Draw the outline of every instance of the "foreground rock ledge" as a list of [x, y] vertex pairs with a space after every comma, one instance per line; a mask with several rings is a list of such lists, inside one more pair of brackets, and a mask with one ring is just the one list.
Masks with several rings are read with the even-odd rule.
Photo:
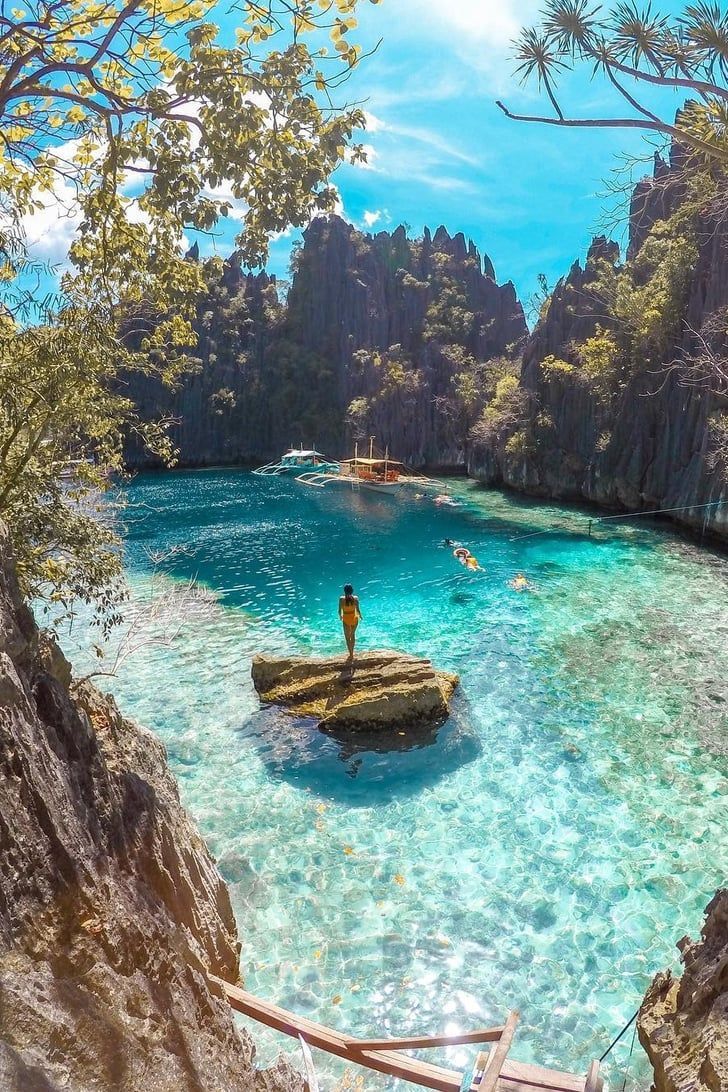
[[641, 1007], [638, 1020], [639, 1037], [654, 1069], [653, 1088], [656, 1092], [728, 1092], [728, 888], [718, 891], [706, 909], [706, 916], [699, 941], [694, 942], [685, 936], [678, 944], [684, 966], [682, 977], [678, 980], [668, 971], [658, 974], [653, 981]]
[[238, 980], [239, 944], [229, 894], [197, 830], [183, 809], [160, 741], [122, 716], [114, 703], [87, 682], [71, 683], [71, 668], [56, 645], [39, 631], [20, 594], [5, 529], [0, 523], [0, 1090], [13, 1092], [301, 1092], [304, 1082], [283, 1065], [257, 1073], [252, 1039], [236, 1027], [229, 1004], [209, 974], [233, 983]]
[[365, 730], [431, 726], [445, 720], [449, 713], [449, 702], [459, 681], [457, 675], [436, 671], [429, 660], [393, 651], [369, 651], [357, 656], [352, 669], [345, 657], [314, 658], [302, 657], [277, 658], [259, 655], [253, 658], [252, 676], [255, 687], [262, 701], [282, 705], [297, 715], [316, 717], [323, 730]]

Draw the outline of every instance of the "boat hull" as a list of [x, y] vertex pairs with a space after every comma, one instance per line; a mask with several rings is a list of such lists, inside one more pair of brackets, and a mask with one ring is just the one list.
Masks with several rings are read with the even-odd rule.
[[296, 477], [306, 473], [336, 473], [338, 470], [338, 464], [333, 463], [317, 464], [285, 465], [281, 464], [273, 466], [260, 468], [252, 471], [252, 473], [258, 476], [283, 476], [283, 475]]
[[401, 482], [393, 482], [381, 483], [356, 479], [351, 479], [350, 483], [353, 489], [363, 489], [378, 493], [383, 493], [392, 494], [398, 492], [401, 487]]

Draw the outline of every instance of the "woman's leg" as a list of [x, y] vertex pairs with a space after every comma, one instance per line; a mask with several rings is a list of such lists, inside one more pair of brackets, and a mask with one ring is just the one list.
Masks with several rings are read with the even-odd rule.
[[349, 658], [353, 658], [353, 628], [345, 624], [343, 626], [346, 645], [349, 654]]

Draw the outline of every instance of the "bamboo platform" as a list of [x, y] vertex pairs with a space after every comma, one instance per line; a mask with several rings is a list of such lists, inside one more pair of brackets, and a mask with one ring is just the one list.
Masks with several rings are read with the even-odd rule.
[[[282, 1033], [357, 1065], [408, 1081], [418, 1086], [446, 1092], [602, 1092], [603, 1083], [599, 1073], [599, 1063], [594, 1061], [585, 1077], [510, 1060], [508, 1056], [519, 1014], [511, 1011], [504, 1025], [447, 1036], [425, 1036], [396, 1039], [359, 1039], [292, 1013], [212, 975], [212, 980], [222, 989], [234, 1010]], [[406, 1050], [490, 1042], [490, 1050], [478, 1052], [472, 1074], [459, 1072], [413, 1058], [401, 1052]]]

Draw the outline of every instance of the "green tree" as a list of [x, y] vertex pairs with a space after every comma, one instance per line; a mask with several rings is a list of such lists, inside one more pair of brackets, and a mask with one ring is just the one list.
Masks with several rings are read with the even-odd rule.
[[[351, 41], [357, 0], [272, 0], [237, 3], [238, 25], [232, 44], [224, 40], [210, 16], [213, 0], [34, 0], [0, 19], [0, 516], [11, 528], [25, 591], [68, 601], [75, 596], [96, 601], [108, 620], [115, 620], [120, 563], [118, 540], [108, 518], [99, 523], [97, 497], [120, 466], [124, 430], [142, 429], [124, 392], [124, 374], [141, 367], [172, 383], [186, 363], [185, 349], [194, 343], [191, 322], [204, 278], [200, 264], [184, 259], [183, 232], [210, 232], [235, 201], [241, 210], [240, 257], [251, 268], [265, 261], [269, 233], [305, 223], [315, 211], [332, 208], [336, 193], [327, 180], [365, 120], [359, 109], [336, 106], [336, 89], [360, 60], [362, 49]], [[58, 299], [42, 299], [34, 285], [32, 260], [23, 244], [22, 221], [53, 198], [73, 202], [81, 221]], [[163, 455], [171, 454], [161, 428], [145, 426], [144, 440]]]

